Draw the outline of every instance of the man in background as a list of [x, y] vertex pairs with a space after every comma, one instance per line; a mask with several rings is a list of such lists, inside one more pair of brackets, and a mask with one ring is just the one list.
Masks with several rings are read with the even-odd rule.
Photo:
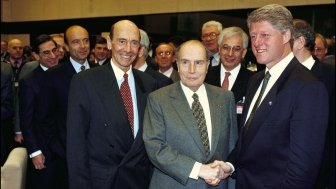
[[212, 21], [214, 20], [210, 21], [209, 21], [203, 24], [201, 32], [201, 37], [202, 41], [206, 48], [207, 49], [208, 55], [210, 58], [210, 63], [209, 67], [216, 66], [220, 64], [219, 50], [218, 41], [218, 37], [223, 28], [221, 23], [217, 21]]
[[105, 63], [109, 62], [108, 61], [106, 62], [108, 54], [107, 42], [106, 38], [105, 38], [101, 36], [97, 36], [96, 39], [95, 44], [93, 49], [94, 57], [94, 63], [101, 66], [102, 65]]
[[56, 66], [58, 63], [58, 48], [56, 42], [48, 35], [42, 34], [35, 39], [32, 46], [33, 53], [35, 57], [38, 57], [38, 66], [27, 75], [19, 81], [19, 110], [20, 126], [25, 139], [24, 144], [28, 151], [29, 156], [32, 160], [28, 162], [28, 187], [39, 189], [48, 188], [56, 188], [57, 184], [56, 180], [57, 176], [55, 170], [55, 164], [53, 155], [48, 147], [49, 135], [41, 125], [39, 118], [40, 113], [37, 110], [37, 106], [45, 106], [42, 104], [38, 104], [42, 82], [49, 82], [45, 80], [44, 72], [50, 68]]
[[148, 74], [156, 80], [159, 88], [166, 86], [173, 83], [173, 81], [169, 78], [150, 67], [148, 65], [146, 61], [148, 55], [149, 43], [150, 43], [149, 40], [147, 33], [143, 30], [140, 29], [140, 34], [141, 38], [140, 43], [141, 47], [140, 47], [138, 55], [136, 59], [133, 63], [133, 67], [143, 72]]

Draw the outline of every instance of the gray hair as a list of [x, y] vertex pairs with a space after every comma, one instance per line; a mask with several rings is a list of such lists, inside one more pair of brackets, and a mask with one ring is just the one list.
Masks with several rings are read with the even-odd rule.
[[140, 44], [143, 48], [144, 46], [144, 58], [147, 58], [148, 54], [148, 50], [149, 48], [150, 42], [149, 38], [147, 34], [144, 30], [140, 29], [139, 28], [141, 38], [140, 39]]
[[250, 28], [252, 22], [253, 23], [265, 21], [269, 22], [273, 26], [278, 30], [281, 32], [283, 32], [287, 30], [290, 30], [291, 34], [293, 34], [293, 18], [291, 12], [285, 7], [281, 5], [277, 4], [269, 4], [253, 11], [252, 13], [248, 15], [247, 22], [248, 28]]
[[234, 36], [238, 36], [242, 38], [243, 40], [243, 48], [245, 48], [245, 50], [248, 46], [249, 40], [248, 36], [244, 30], [239, 27], [233, 26], [234, 27], [229, 27], [222, 30], [218, 38], [218, 45], [220, 46], [222, 42], [224, 37], [228, 37], [227, 38]]
[[217, 28], [219, 32], [222, 31], [223, 27], [221, 23], [217, 21], [211, 20], [213, 21], [209, 21], [203, 24], [202, 28], [202, 32], [206, 27], [215, 26]]

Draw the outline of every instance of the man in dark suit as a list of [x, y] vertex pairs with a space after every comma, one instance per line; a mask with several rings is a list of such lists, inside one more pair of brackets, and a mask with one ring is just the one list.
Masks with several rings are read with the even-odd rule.
[[69, 169], [70, 188], [75, 189], [79, 188], [83, 189], [96, 188], [105, 189], [109, 188], [138, 189], [147, 189], [149, 184], [151, 165], [146, 153], [142, 138], [142, 126], [144, 111], [146, 104], [148, 93], [156, 89], [157, 85], [155, 80], [146, 74], [132, 68], [132, 63], [135, 59], [138, 53], [140, 46], [140, 36], [138, 27], [132, 22], [128, 20], [123, 20], [112, 25], [110, 35], [112, 50], [112, 57], [109, 63], [75, 76], [71, 84], [69, 98], [67, 126], [67, 158]]
[[149, 66], [148, 65], [146, 61], [146, 59], [148, 55], [149, 43], [149, 39], [147, 33], [143, 30], [140, 29], [140, 34], [141, 38], [140, 43], [141, 46], [137, 57], [135, 61], [133, 63], [133, 67], [143, 72], [148, 74], [156, 80], [159, 88], [166, 86], [173, 83], [172, 79], [169, 78], [155, 70]]
[[228, 159], [234, 166], [235, 170], [233, 175], [236, 179], [236, 189], [285, 188], [307, 189], [313, 187], [319, 171], [323, 150], [328, 118], [328, 95], [325, 87], [310, 71], [300, 64], [291, 51], [291, 44], [293, 29], [291, 12], [282, 5], [270, 4], [253, 11], [247, 19], [253, 52], [258, 62], [266, 65], [266, 70], [259, 72], [251, 77], [246, 96], [246, 100], [241, 122], [241, 132], [235, 149]]
[[13, 73], [10, 64], [5, 63], [1, 62], [1, 167], [5, 161], [6, 161], [7, 157], [13, 146], [13, 134], [12, 121], [14, 113], [14, 97], [12, 81]]
[[332, 65], [324, 63], [318, 60], [313, 58], [312, 53], [314, 49], [315, 41], [315, 34], [314, 30], [309, 23], [303, 20], [298, 19], [294, 19], [294, 35], [293, 52], [296, 57], [300, 63], [310, 70], [320, 81], [324, 83], [328, 91], [329, 97], [329, 121], [325, 145], [325, 149], [324, 153], [320, 172], [314, 189], [336, 188], [335, 187], [335, 128], [334, 130], [335, 124], [335, 69]]
[[234, 94], [235, 98], [235, 102], [240, 104], [237, 104], [236, 109], [238, 124], [242, 113], [243, 105], [248, 82], [253, 73], [252, 71], [248, 70], [243, 66], [242, 67], [242, 62], [246, 54], [248, 45], [248, 36], [241, 28], [237, 27], [228, 27], [221, 31], [218, 40], [219, 52], [220, 60], [221, 64], [210, 68], [205, 79], [206, 83], [221, 87], [225, 90], [231, 90]]
[[[203, 84], [209, 64], [207, 57], [205, 46], [199, 41], [195, 40], [184, 42], [180, 47], [177, 59], [177, 63], [181, 81], [158, 90], [149, 95], [144, 121], [144, 133], [143, 137], [148, 155], [155, 167], [151, 181], [150, 189], [154, 189], [158, 188], [162, 189], [203, 188], [218, 188], [225, 189], [229, 188], [228, 180], [222, 181], [219, 178], [221, 174], [215, 160], [221, 161], [226, 158], [233, 148], [236, 142], [237, 136], [237, 129], [235, 111], [235, 105], [233, 93], [207, 84]], [[195, 95], [199, 97], [198, 101], [202, 107], [203, 122], [198, 122], [199, 118], [196, 112], [193, 99]], [[204, 132], [198, 130], [204, 126]], [[202, 127], [199, 123], [205, 123]], [[206, 143], [203, 139], [207, 139]]]
[[38, 65], [36, 68], [35, 63], [31, 65], [35, 68], [22, 78], [19, 83], [19, 111], [20, 125], [24, 139], [24, 143], [28, 151], [29, 157], [33, 160], [28, 162], [33, 164], [28, 166], [28, 178], [29, 182], [28, 187], [35, 188], [51, 188], [57, 184], [55, 181], [55, 167], [54, 162], [49, 150], [45, 144], [48, 143], [48, 137], [39, 123], [39, 112], [36, 111], [38, 104], [40, 89], [41, 85], [45, 78], [44, 73], [46, 70], [58, 64], [58, 48], [56, 42], [48, 35], [42, 34], [35, 39], [32, 46], [33, 54], [39, 58]]
[[94, 66], [88, 62], [87, 57], [90, 50], [89, 35], [86, 29], [77, 25], [75, 25], [68, 28], [65, 33], [65, 41], [69, 49], [70, 55], [69, 59], [47, 71], [45, 80], [48, 81], [43, 84], [41, 89], [40, 102], [44, 106], [40, 106], [41, 110], [38, 110], [39, 114], [39, 118], [41, 121], [41, 125], [47, 130], [49, 139], [48, 146], [57, 164], [57, 170], [59, 178], [59, 185], [56, 187], [63, 188], [68, 188], [68, 181], [66, 161], [66, 122], [68, 103], [68, 98], [70, 83], [74, 74], [90, 68]]

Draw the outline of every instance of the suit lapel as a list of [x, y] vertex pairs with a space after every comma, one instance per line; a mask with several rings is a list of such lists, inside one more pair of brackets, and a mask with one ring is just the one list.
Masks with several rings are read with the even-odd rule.
[[[250, 142], [256, 135], [258, 131], [268, 117], [267, 115], [270, 113], [277, 102], [277, 98], [278, 94], [282, 89], [284, 85], [288, 79], [290, 74], [294, 68], [296, 64], [299, 64], [297, 60], [297, 59], [294, 58], [288, 65], [278, 79], [270, 90], [265, 97], [259, 106], [255, 114], [252, 122], [248, 131], [246, 138], [246, 148]], [[249, 100], [249, 106], [251, 102]], [[258, 84], [257, 87], [259, 86]]]
[[[123, 102], [119, 90], [115, 75], [110, 64], [108, 64], [95, 68], [97, 69], [101, 69], [101, 73], [100, 77], [103, 77], [97, 85], [99, 89], [97, 91], [98, 94], [107, 114], [107, 118], [116, 125], [122, 125], [122, 127], [115, 127], [116, 133], [120, 133], [120, 135], [124, 135], [121, 137], [129, 139], [125, 142], [125, 149], [129, 149], [133, 142], [133, 138], [130, 132], [128, 132], [126, 124], [128, 124], [128, 120], [127, 115], [125, 109], [120, 107], [123, 107]], [[119, 107], [117, 110], [116, 107]]]
[[255, 79], [251, 81], [250, 87], [247, 91], [246, 98], [243, 111], [242, 118], [241, 117], [242, 121], [240, 123], [240, 128], [243, 128], [247, 118], [247, 114], [251, 104], [251, 102], [260, 84], [263, 79], [264, 74], [264, 70], [262, 71], [261, 71], [255, 75]]
[[217, 93], [210, 88], [205, 84], [206, 89], [207, 93], [208, 101], [209, 101], [211, 120], [212, 130], [211, 137], [212, 135], [211, 144], [211, 149], [210, 154], [208, 158], [211, 158], [213, 155], [218, 143], [221, 129], [220, 127], [221, 123], [220, 122], [222, 115], [223, 112], [219, 109], [220, 104], [223, 104], [223, 102], [220, 102], [218, 97], [218, 93]]
[[189, 132], [194, 141], [203, 153], [204, 154], [205, 154], [205, 150], [201, 141], [199, 132], [196, 120], [189, 105], [184, 93], [180, 85], [180, 82], [178, 82], [174, 84], [175, 86], [170, 95], [171, 100], [174, 107], [177, 113], [184, 124], [184, 125]]

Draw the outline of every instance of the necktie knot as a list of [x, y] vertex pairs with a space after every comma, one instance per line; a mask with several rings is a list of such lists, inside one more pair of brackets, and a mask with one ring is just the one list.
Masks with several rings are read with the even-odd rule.
[[196, 101], [199, 101], [198, 95], [195, 93], [192, 95], [192, 99], [193, 97], [194, 101], [198, 102]]
[[124, 73], [123, 77], [126, 82], [128, 79], [128, 74], [126, 73]]
[[231, 74], [230, 72], [225, 72], [225, 74], [228, 78]]
[[267, 71], [264, 77], [264, 81], [267, 81], [268, 83], [268, 79], [269, 80], [271, 76], [269, 72]]
[[84, 71], [85, 70], [85, 66], [83, 65], [80, 67], [81, 71]]

